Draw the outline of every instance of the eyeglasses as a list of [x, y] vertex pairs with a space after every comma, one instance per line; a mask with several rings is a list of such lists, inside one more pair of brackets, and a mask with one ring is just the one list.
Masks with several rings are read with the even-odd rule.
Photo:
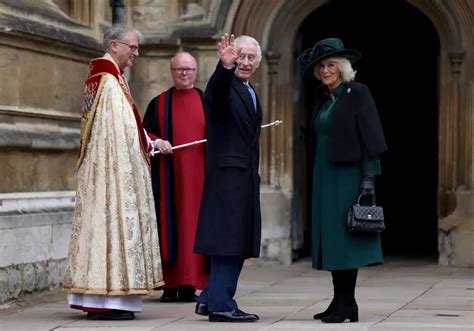
[[132, 52], [138, 51], [139, 50], [139, 46], [135, 45], [131, 45], [127, 43], [121, 41], [115, 40], [115, 42], [122, 44], [123, 44], [129, 47]]
[[195, 71], [197, 69], [195, 68], [173, 68], [171, 69], [175, 71], [179, 74], [181, 74], [185, 72], [187, 73], [191, 73]]
[[238, 60], [243, 62], [247, 58], [249, 62], [251, 62], [255, 60], [256, 59], [256, 55], [252, 54], [242, 54], [244, 53], [240, 54]]

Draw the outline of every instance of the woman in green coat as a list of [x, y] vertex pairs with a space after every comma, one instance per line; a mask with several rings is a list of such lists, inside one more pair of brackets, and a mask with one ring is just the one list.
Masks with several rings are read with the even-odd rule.
[[313, 182], [312, 189], [312, 253], [313, 269], [331, 271], [334, 288], [334, 297], [326, 311], [314, 315], [314, 319], [319, 319], [327, 323], [340, 323], [348, 319], [352, 322], [358, 321], [358, 308], [354, 294], [358, 268], [383, 263], [383, 259], [379, 234], [371, 232], [349, 232], [347, 225], [347, 214], [350, 207], [355, 204], [360, 193], [370, 196], [374, 194], [374, 177], [381, 174], [379, 156], [386, 148], [383, 131], [375, 104], [367, 86], [354, 81], [355, 73], [351, 64], [360, 59], [360, 53], [354, 50], [346, 49], [339, 38], [328, 38], [320, 41], [299, 56], [298, 62], [304, 69], [304, 74], [313, 76], [322, 82], [322, 86], [316, 91], [314, 98], [314, 114], [311, 121], [312, 135]]

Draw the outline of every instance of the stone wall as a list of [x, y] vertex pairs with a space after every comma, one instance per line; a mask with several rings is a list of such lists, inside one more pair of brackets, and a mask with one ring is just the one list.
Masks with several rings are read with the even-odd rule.
[[[0, 74], [2, 78], [0, 85], [0, 164], [3, 173], [0, 179], [0, 192], [36, 192], [73, 190], [75, 185], [75, 172], [76, 152], [79, 144], [80, 110], [84, 80], [87, 74], [89, 59], [102, 54], [101, 45], [94, 37], [94, 31], [69, 19], [55, 7], [48, 6], [49, 2], [35, 1], [24, 1], [24, 8], [14, 1], [5, 1], [0, 6]], [[34, 10], [32, 14], [28, 14], [28, 10]]]
[[74, 208], [74, 192], [47, 192], [37, 193], [0, 193], [0, 304], [12, 299], [18, 298], [22, 294], [40, 290], [53, 289], [59, 286], [62, 280], [67, 256]]
[[[0, 114], [0, 303], [16, 298], [24, 293], [55, 288], [61, 284], [67, 256], [73, 214], [76, 165], [80, 128], [80, 113], [84, 80], [87, 74], [89, 60], [102, 54], [100, 42], [96, 37], [100, 18], [91, 26], [84, 25], [73, 20], [50, 0], [2, 0], [0, 6]], [[82, 4], [87, 5], [89, 0], [84, 0]]]
[[276, 261], [284, 265], [290, 265], [292, 262], [292, 240], [290, 223], [291, 225], [291, 197], [287, 196], [282, 192], [267, 186], [263, 186], [261, 190], [262, 233], [261, 254], [263, 259]]

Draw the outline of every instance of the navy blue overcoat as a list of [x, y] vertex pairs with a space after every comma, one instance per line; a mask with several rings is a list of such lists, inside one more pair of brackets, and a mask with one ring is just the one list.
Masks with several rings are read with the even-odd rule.
[[257, 96], [257, 110], [255, 111], [251, 96], [243, 82], [234, 75], [234, 70], [226, 68], [219, 62], [207, 85], [204, 95], [206, 119], [206, 173], [195, 243], [194, 252], [208, 256], [241, 256], [246, 258], [259, 256], [261, 235], [261, 228], [259, 160], [259, 141], [262, 112]]

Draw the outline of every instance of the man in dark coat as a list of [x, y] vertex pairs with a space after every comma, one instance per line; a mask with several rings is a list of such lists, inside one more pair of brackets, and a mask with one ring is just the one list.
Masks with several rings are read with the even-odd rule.
[[259, 194], [260, 179], [258, 174], [259, 160], [259, 141], [262, 112], [257, 96], [249, 81], [261, 61], [261, 48], [254, 38], [247, 36], [240, 36], [234, 40], [234, 36], [225, 34], [219, 45], [220, 60], [208, 83], [205, 93], [207, 150], [206, 155], [206, 174], [194, 250], [194, 252], [210, 257], [211, 271], [206, 287], [201, 294], [196, 305], [196, 314], [209, 316], [209, 321], [218, 322], [253, 322], [259, 319], [257, 315], [245, 313], [239, 309], [234, 298], [238, 280], [245, 258], [259, 257], [261, 234], [261, 218]]

